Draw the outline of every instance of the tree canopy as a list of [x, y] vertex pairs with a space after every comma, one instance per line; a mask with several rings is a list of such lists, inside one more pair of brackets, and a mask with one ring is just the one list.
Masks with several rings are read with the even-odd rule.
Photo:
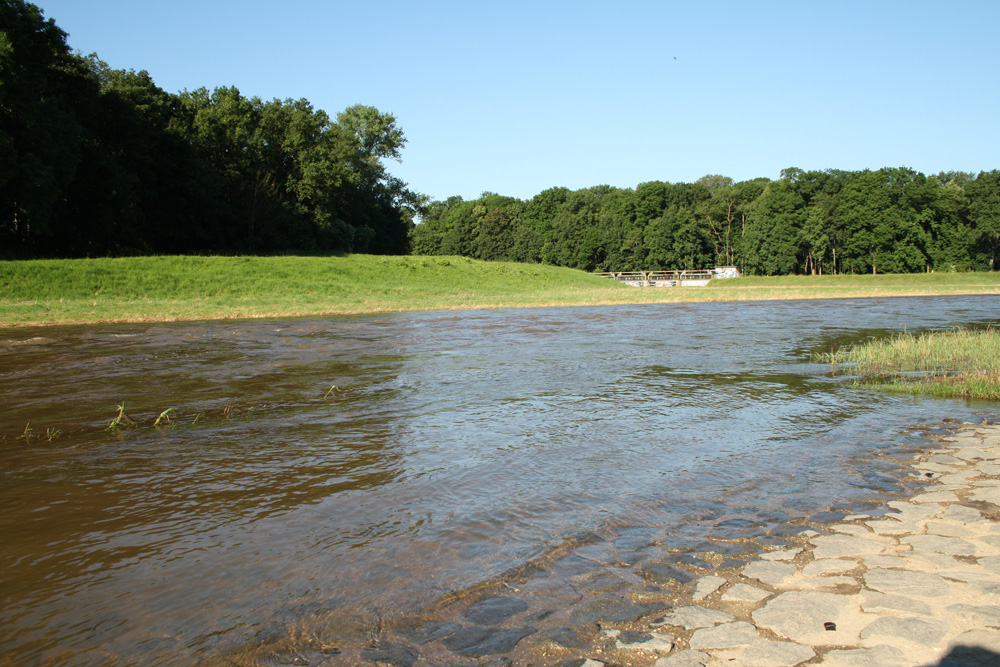
[[542, 262], [587, 270], [616, 271], [700, 269], [736, 265], [749, 274], [898, 273], [930, 271], [996, 270], [1000, 243], [1000, 170], [975, 174], [951, 172], [928, 176], [905, 167], [851, 172], [837, 170], [809, 171], [788, 167], [776, 181], [762, 178], [739, 182], [720, 175], [708, 175], [692, 183], [646, 182], [631, 190], [602, 186], [575, 191], [553, 187], [524, 202], [490, 193], [470, 202], [457, 197], [431, 203], [413, 233], [413, 252], [427, 254], [460, 254], [480, 259]]
[[263, 100], [229, 86], [168, 93], [157, 86], [148, 71], [115, 70], [96, 57], [72, 52], [65, 33], [36, 6], [22, 0], [0, 0], [0, 257], [60, 257], [167, 253], [365, 252], [383, 254], [456, 254], [487, 260], [509, 260], [605, 271], [699, 269], [732, 264], [751, 274], [835, 273], [997, 270], [1000, 247], [1000, 171], [944, 172], [929, 176], [903, 166], [861, 171], [783, 169], [779, 179], [759, 178], [741, 182], [713, 173], [692, 183], [644, 182], [631, 189], [600, 185], [574, 191], [554, 186], [525, 201], [487, 191], [471, 202], [458, 197], [430, 202], [390, 173], [387, 164], [398, 160], [407, 141], [394, 116], [367, 105], [353, 105], [331, 117], [305, 99]]
[[304, 100], [263, 100], [227, 86], [171, 94], [157, 87], [148, 71], [114, 70], [94, 55], [87, 57], [71, 52], [64, 32], [35, 5], [19, 0], [0, 0], [0, 255], [8, 257], [204, 252], [321, 252], [354, 251], [403, 254], [409, 251], [409, 230], [424, 199], [387, 171], [386, 160], [398, 160], [406, 140], [393, 115], [365, 105], [350, 106], [333, 119]]

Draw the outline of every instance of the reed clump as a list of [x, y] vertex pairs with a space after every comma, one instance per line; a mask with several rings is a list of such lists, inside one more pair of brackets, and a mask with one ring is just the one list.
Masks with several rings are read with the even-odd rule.
[[990, 328], [981, 330], [957, 329], [946, 331], [917, 334], [904, 333], [885, 339], [874, 340], [820, 355], [817, 360], [859, 375], [858, 384], [918, 394], [1000, 400], [1000, 331]]

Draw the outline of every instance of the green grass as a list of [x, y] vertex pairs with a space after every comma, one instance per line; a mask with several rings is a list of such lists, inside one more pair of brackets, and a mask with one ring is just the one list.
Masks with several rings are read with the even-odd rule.
[[838, 366], [846, 366], [848, 371], [860, 374], [859, 383], [868, 386], [878, 386], [888, 390], [942, 396], [954, 396], [995, 400], [1000, 400], [1000, 332], [994, 329], [978, 330], [957, 329], [945, 332], [930, 332], [919, 335], [901, 334], [888, 339], [874, 340], [852, 347], [820, 355], [818, 360]]
[[633, 288], [580, 271], [543, 265], [483, 262], [460, 257], [382, 256], [353, 255], [336, 257], [224, 257], [168, 256], [106, 259], [0, 261], [0, 326], [70, 323], [157, 321], [298, 316], [477, 308], [644, 303], [691, 301], [717, 301], [924, 295], [931, 294], [1000, 294], [1000, 273], [960, 274], [923, 274], [903, 276], [819, 276], [715, 280], [706, 288]]
[[823, 286], [828, 288], [871, 287], [887, 288], [892, 287], [915, 288], [938, 285], [964, 285], [997, 284], [1000, 273], [986, 273], [969, 272], [965, 273], [926, 273], [904, 274], [859, 274], [780, 276], [776, 277], [750, 276], [727, 281], [730, 285], [756, 286], [808, 287]]
[[985, 273], [936, 273], [872, 275], [868, 274], [811, 276], [747, 277], [711, 282], [709, 289], [723, 290], [732, 297], [751, 300], [767, 299], [842, 298], [892, 296], [917, 296], [959, 294], [1000, 294], [1000, 272]]
[[357, 255], [345, 257], [204, 257], [182, 256], [137, 258], [0, 262], [0, 325], [114, 321], [153, 321], [386, 312], [416, 310], [510, 306], [565, 305], [583, 302], [615, 301], [615, 295], [628, 295], [628, 290], [607, 280], [581, 272], [549, 266], [478, 262], [458, 257], [384, 257]]

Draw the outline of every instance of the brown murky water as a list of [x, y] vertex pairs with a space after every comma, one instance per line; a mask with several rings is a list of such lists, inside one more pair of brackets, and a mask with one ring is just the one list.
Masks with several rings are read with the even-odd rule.
[[[296, 320], [0, 330], [0, 664], [159, 665], [210, 663], [275, 664], [275, 643], [310, 634], [313, 653], [291, 651], [300, 664], [333, 659], [374, 629], [431, 612], [453, 593], [544, 561], [550, 565], [530, 583], [557, 601], [566, 574], [670, 556], [680, 569], [706, 566], [700, 555], [726, 544], [760, 545], [782, 538], [790, 525], [872, 504], [873, 498], [902, 488], [894, 466], [876, 457], [899, 446], [921, 446], [919, 435], [904, 433], [910, 423], [996, 415], [995, 406], [887, 395], [854, 389], [809, 359], [813, 351], [887, 332], [997, 323], [998, 297], [929, 298], [482, 311]], [[135, 425], [108, 430], [121, 404]]]

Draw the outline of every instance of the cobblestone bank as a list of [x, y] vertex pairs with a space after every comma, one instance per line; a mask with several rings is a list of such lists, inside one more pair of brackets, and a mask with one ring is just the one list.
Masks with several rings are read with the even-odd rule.
[[[817, 664], [832, 667], [907, 667], [925, 665], [971, 666], [1000, 665], [1000, 425], [966, 427], [913, 465], [916, 474], [929, 479], [925, 491], [907, 500], [888, 503], [893, 512], [882, 516], [856, 515], [830, 526], [830, 534], [805, 533], [802, 546], [763, 553], [732, 577], [706, 576], [694, 581], [693, 604], [681, 606], [652, 621], [647, 634], [603, 629], [603, 638], [615, 641], [612, 662], [628, 665], [643, 658], [629, 653], [661, 654], [652, 662], [657, 667], [715, 667], [725, 665], [780, 667]], [[590, 657], [579, 664], [594, 667], [605, 661]]]

